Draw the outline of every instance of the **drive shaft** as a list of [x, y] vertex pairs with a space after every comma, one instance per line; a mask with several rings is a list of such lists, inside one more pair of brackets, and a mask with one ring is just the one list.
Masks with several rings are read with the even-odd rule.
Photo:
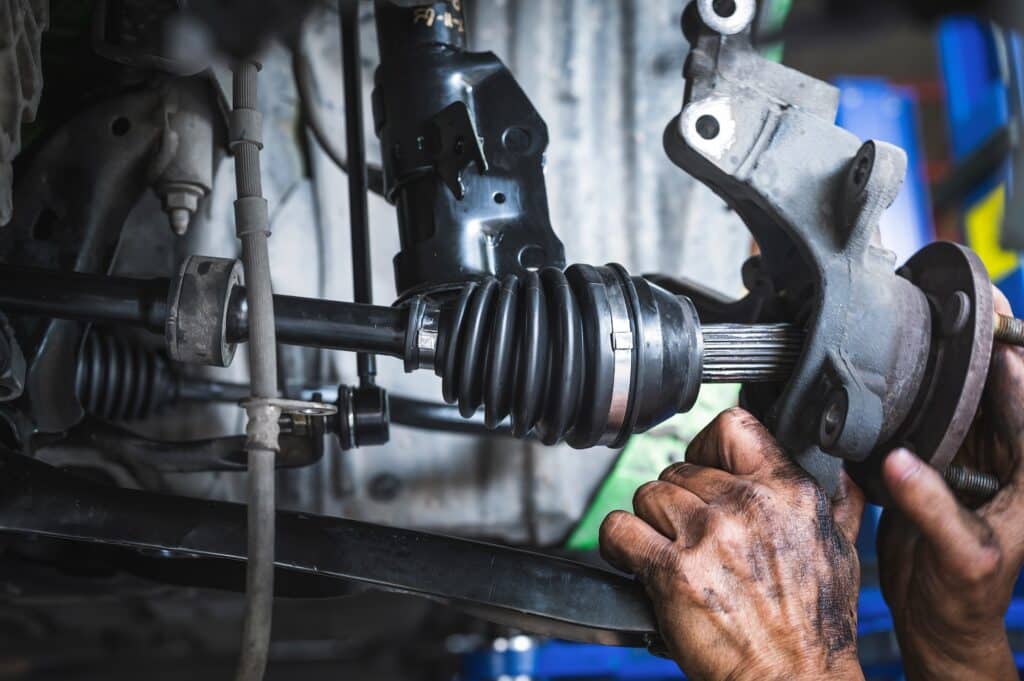
[[718, 324], [702, 326], [703, 350], [702, 383], [784, 382], [790, 375], [800, 356], [804, 342], [804, 332], [797, 327], [784, 324], [762, 325]]

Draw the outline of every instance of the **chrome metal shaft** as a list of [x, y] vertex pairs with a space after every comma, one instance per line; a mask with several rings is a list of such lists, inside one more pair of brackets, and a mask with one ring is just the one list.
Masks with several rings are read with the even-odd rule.
[[733, 383], [782, 382], [788, 379], [801, 354], [804, 343], [804, 332], [798, 328], [787, 324], [763, 325], [717, 324], [702, 327], [704, 345], [702, 383]]

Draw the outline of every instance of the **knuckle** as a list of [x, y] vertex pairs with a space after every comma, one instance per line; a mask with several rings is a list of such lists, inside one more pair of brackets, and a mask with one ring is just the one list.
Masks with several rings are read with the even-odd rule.
[[983, 546], [963, 569], [962, 577], [969, 585], [987, 588], [1000, 571], [1002, 563], [1002, 553], [996, 546]]
[[706, 523], [705, 536], [712, 538], [715, 544], [731, 552], [735, 551], [742, 552], [743, 548], [748, 545], [748, 525], [737, 515], [713, 506], [709, 511]]
[[724, 412], [715, 422], [718, 444], [723, 452], [750, 452], [755, 449], [764, 456], [778, 456], [781, 452], [778, 444], [760, 421], [750, 413], [743, 409], [737, 407]]
[[685, 544], [687, 547], [692, 548], [700, 545], [712, 533], [711, 523], [712, 507], [708, 506], [702, 506], [690, 515], [687, 522]]
[[624, 511], [613, 511], [607, 515], [601, 525], [599, 532], [601, 543], [616, 543], [623, 530], [624, 524], [631, 516]]
[[731, 435], [739, 429], [744, 429], [748, 427], [753, 419], [752, 415], [744, 409], [737, 407], [733, 407], [720, 414], [715, 420], [712, 425], [713, 431], [719, 436], [720, 440]]
[[633, 508], [637, 511], [651, 504], [660, 494], [663, 483], [658, 481], [654, 481], [643, 484], [635, 491], [632, 502]]
[[775, 470], [774, 479], [781, 483], [781, 489], [795, 501], [806, 503], [818, 503], [820, 497], [827, 496], [815, 480], [799, 466], [795, 462], [787, 460], [780, 468]]
[[679, 549], [671, 544], [657, 546], [649, 546], [644, 548], [642, 562], [643, 567], [638, 575], [642, 582], [647, 583], [660, 580], [671, 579], [680, 574], [681, 567]]
[[727, 495], [728, 502], [735, 510], [743, 514], [760, 513], [767, 509], [768, 503], [766, 496], [767, 490], [761, 485], [752, 481], [739, 479]]
[[709, 505], [703, 511], [703, 522], [705, 527], [709, 533], [717, 535], [724, 525], [728, 522], [729, 515], [720, 505]]
[[661, 474], [659, 480], [662, 481], [671, 481], [675, 479], [685, 478], [693, 474], [697, 469], [697, 465], [686, 462], [677, 462], [666, 468]]
[[827, 496], [824, 491], [812, 477], [800, 469], [800, 474], [795, 480], [794, 485], [796, 492], [802, 497], [813, 499], [817, 501], [820, 496], [825, 496], [827, 501]]
[[748, 421], [753, 420], [754, 417], [746, 410], [739, 406], [735, 406], [728, 409], [723, 412], [722, 416], [728, 419], [740, 421]]

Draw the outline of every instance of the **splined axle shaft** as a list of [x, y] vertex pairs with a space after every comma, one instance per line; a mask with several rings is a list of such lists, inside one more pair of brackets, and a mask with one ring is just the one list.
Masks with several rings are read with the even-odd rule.
[[798, 328], [787, 324], [759, 325], [718, 324], [702, 326], [703, 345], [702, 383], [736, 383], [783, 382], [787, 380], [799, 358], [804, 344], [804, 332]]

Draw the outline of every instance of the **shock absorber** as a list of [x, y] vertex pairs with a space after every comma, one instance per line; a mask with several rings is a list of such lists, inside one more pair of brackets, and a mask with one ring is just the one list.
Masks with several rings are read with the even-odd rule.
[[468, 418], [483, 406], [486, 424], [493, 429], [510, 416], [514, 436], [533, 435], [548, 445], [563, 441], [578, 449], [598, 445], [621, 446], [631, 434], [644, 431], [693, 406], [702, 383], [783, 382], [802, 351], [803, 333], [788, 325], [701, 325], [691, 300], [670, 293], [640, 277], [632, 277], [619, 265], [600, 267], [576, 265], [563, 272], [554, 268], [467, 284], [457, 295], [439, 303], [422, 296], [412, 301], [406, 369], [431, 368], [441, 377], [443, 397]]
[[380, 58], [373, 98], [374, 124], [381, 142], [386, 197], [396, 206], [402, 248], [394, 260], [396, 287], [403, 299], [417, 293], [459, 290], [465, 281], [525, 274], [529, 269], [566, 266], [564, 248], [551, 226], [544, 174], [544, 157], [549, 139], [547, 125], [507, 67], [493, 54], [468, 50], [467, 0], [442, 0], [411, 3], [376, 0], [375, 10]]

